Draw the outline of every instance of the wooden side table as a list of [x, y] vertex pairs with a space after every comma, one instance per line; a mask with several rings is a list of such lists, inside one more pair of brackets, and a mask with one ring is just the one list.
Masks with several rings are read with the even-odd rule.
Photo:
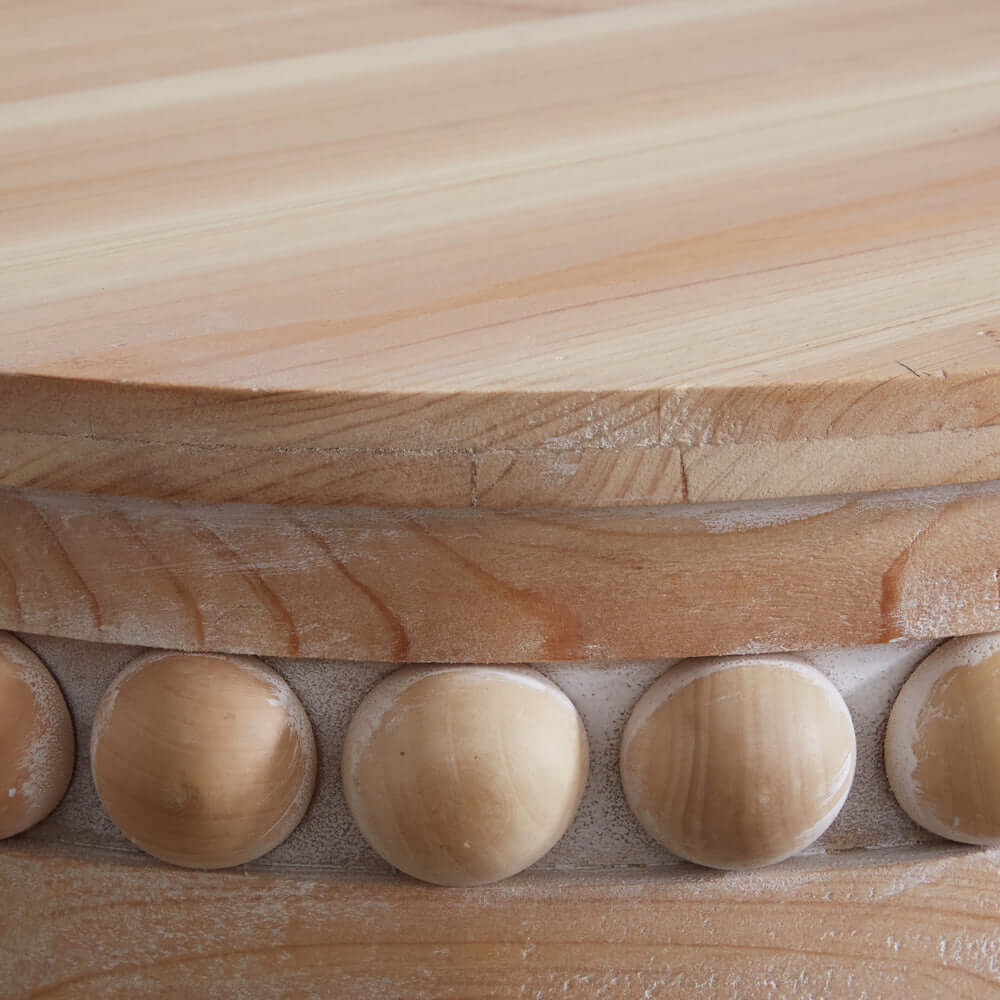
[[[77, 770], [64, 802], [40, 825], [0, 844], [0, 993], [10, 997], [275, 996], [367, 997], [980, 996], [997, 987], [999, 854], [950, 844], [915, 827], [891, 799], [880, 756], [884, 723], [899, 685], [941, 638], [1000, 630], [1000, 68], [1000, 7], [991, 2], [713, 0], [706, 4], [326, 2], [310, 6], [241, 3], [142, 9], [115, 3], [8, 9], [0, 26], [0, 628], [18, 636], [58, 678], [77, 728]], [[387, 869], [351, 825], [339, 784], [339, 756], [350, 714], [377, 680], [401, 664], [533, 665], [570, 695], [590, 734], [591, 778], [576, 822], [549, 856], [510, 880], [485, 888], [435, 889]], [[678, 658], [792, 651], [821, 669], [846, 698], [858, 737], [858, 778], [843, 814], [810, 852], [759, 872], [722, 874], [680, 863], [646, 836], [627, 810], [616, 773], [621, 728], [639, 695]], [[296, 833], [260, 862], [218, 873], [170, 868], [134, 850], [99, 807], [86, 753], [100, 695], [127, 661], [149, 649], [262, 656], [297, 692], [317, 734], [317, 797]]]

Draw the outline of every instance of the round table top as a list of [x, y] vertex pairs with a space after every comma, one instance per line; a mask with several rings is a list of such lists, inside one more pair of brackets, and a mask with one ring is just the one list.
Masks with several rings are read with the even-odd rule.
[[23, 6], [0, 41], [3, 78], [0, 123], [0, 484], [198, 500], [493, 508], [636, 505], [851, 492], [1000, 478], [1000, 7], [994, 1], [716, 0], [705, 4], [578, 2], [437, 5], [400, 0], [372, 3], [173, 5], [141, 10], [120, 0], [94, 8], [74, 0], [59, 7]]

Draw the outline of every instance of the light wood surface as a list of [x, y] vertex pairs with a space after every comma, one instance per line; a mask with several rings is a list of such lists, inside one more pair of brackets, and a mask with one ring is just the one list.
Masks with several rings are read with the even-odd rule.
[[6, 903], [0, 913], [0, 985], [9, 1000], [216, 996], [378, 998], [604, 998], [636, 1000], [738, 996], [750, 1000], [820, 997], [878, 997], [894, 1000], [965, 1000], [995, 995], [1000, 975], [996, 944], [1000, 907], [995, 889], [1000, 867], [996, 852], [957, 849], [905, 854], [873, 852], [842, 857], [833, 867], [805, 858], [777, 870], [737, 875], [682, 870], [669, 877], [655, 871], [525, 875], [487, 889], [454, 890], [426, 887], [405, 879], [361, 878], [322, 871], [195, 873], [114, 860], [105, 855], [75, 856], [9, 846], [0, 850], [0, 883]]
[[646, 831], [673, 853], [699, 864], [722, 869], [750, 869], [774, 864], [803, 851], [823, 834], [843, 807], [853, 783], [856, 761], [856, 740], [851, 715], [841, 695], [825, 676], [803, 661], [788, 657], [742, 658], [690, 659], [665, 672], [638, 700], [622, 735], [620, 763], [622, 783], [629, 806]]
[[[638, 697], [677, 662], [669, 658], [617, 664], [595, 662], [531, 665], [571, 698], [583, 721], [590, 749], [590, 765], [582, 802], [566, 833], [533, 869], [555, 871], [676, 866], [678, 859], [645, 833], [625, 802], [619, 763], [623, 729]], [[349, 811], [340, 774], [349, 724], [360, 704], [382, 679], [399, 671], [394, 664], [275, 658], [268, 661], [299, 697], [313, 725], [317, 751], [316, 793], [303, 820], [285, 841], [259, 862], [276, 868], [320, 866], [363, 874], [388, 873], [390, 868], [365, 841]], [[936, 646], [933, 640], [848, 649], [803, 652], [796, 656], [820, 670], [842, 694], [854, 720], [858, 741], [856, 780], [839, 816], [811, 849], [833, 855], [875, 847], [908, 848], [935, 840], [902, 812], [890, 790], [883, 764], [883, 736], [893, 698], [916, 664]], [[63, 847], [74, 845], [142, 855], [111, 821], [96, 794], [88, 749], [99, 704], [118, 674], [143, 650], [49, 637], [21, 635], [58, 679], [75, 721], [80, 751], [72, 784], [56, 811], [22, 838]]]
[[588, 738], [580, 715], [566, 694], [537, 671], [521, 668], [456, 667], [402, 668], [372, 688], [355, 712], [345, 736], [340, 772], [346, 804], [367, 843], [394, 867], [421, 880], [447, 886], [470, 886], [497, 882], [524, 870], [546, 855], [564, 835], [579, 811], [589, 772]]
[[93, 780], [104, 810], [130, 840], [148, 853], [172, 864], [201, 869], [230, 868], [257, 859], [282, 843], [301, 821], [313, 795], [317, 771], [315, 739], [304, 707], [282, 677], [260, 661], [244, 658], [153, 652], [136, 659], [107, 687], [92, 721], [90, 759]]
[[75, 738], [73, 723], [62, 690], [44, 663], [28, 648], [11, 635], [0, 633], [0, 840], [18, 834], [40, 822], [55, 809], [65, 794], [74, 772]]
[[410, 511], [227, 504], [213, 506], [0, 489], [0, 628], [98, 641], [178, 649], [396, 662], [493, 662], [626, 659], [821, 648], [989, 631], [1000, 628], [996, 526], [1000, 513], [1000, 483], [861, 496], [745, 504], [554, 512]]
[[890, 488], [997, 478], [1000, 375], [1000, 135], [995, 127], [1000, 95], [1000, 7], [992, 0], [711, 0], [705, 4], [376, 2], [174, 4], [140, 15], [122, 0], [93, 7], [77, 1], [13, 7], [4, 17], [0, 119], [0, 483], [197, 500], [499, 507], [644, 504]]
[[[744, 876], [672, 867], [665, 851], [628, 838], [626, 810], [614, 772], [620, 729], [632, 701], [666, 664], [539, 666], [578, 702], [595, 750], [587, 798], [578, 820], [545, 865], [577, 871], [533, 871], [498, 886], [471, 890], [429, 889], [403, 877], [372, 877], [337, 817], [335, 775], [346, 717], [387, 666], [298, 660], [274, 663], [316, 719], [321, 779], [314, 808], [288, 842], [250, 868], [229, 873], [190, 873], [132, 855], [95, 804], [86, 753], [65, 802], [49, 820], [0, 849], [0, 994], [6, 998], [123, 996], [382, 997], [662, 997], [745, 996], [753, 998], [878, 996], [903, 1000], [990, 996], [998, 989], [998, 853], [949, 849], [914, 828], [891, 802], [879, 756], [880, 736], [894, 691], [929, 648], [927, 643], [806, 655], [844, 692], [859, 728], [859, 781], [817, 855]], [[54, 672], [67, 694], [83, 745], [103, 690], [137, 651], [30, 635], [25, 638]], [[859, 844], [915, 844], [912, 850], [858, 851]], [[105, 850], [83, 855], [80, 843], [103, 843]]]

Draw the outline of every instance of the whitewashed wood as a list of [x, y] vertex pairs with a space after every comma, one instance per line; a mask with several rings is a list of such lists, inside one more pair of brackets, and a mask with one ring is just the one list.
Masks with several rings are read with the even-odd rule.
[[[255, 866], [230, 874], [184, 872], [121, 853], [121, 841], [96, 809], [85, 755], [66, 802], [30, 835], [0, 848], [0, 886], [8, 903], [0, 912], [0, 992], [13, 997], [55, 997], [201, 995], [287, 996], [291, 992], [356, 997], [515, 996], [527, 984], [530, 996], [703, 996], [707, 989], [756, 997], [870, 994], [904, 999], [989, 994], [997, 979], [997, 852], [940, 849], [895, 809], [877, 754], [885, 715], [899, 685], [930, 645], [912, 644], [806, 654], [843, 692], [859, 730], [859, 772], [845, 810], [817, 847], [827, 851], [754, 874], [721, 876], [677, 865], [657, 847], [627, 836], [630, 819], [616, 778], [618, 735], [632, 701], [666, 664], [539, 666], [579, 704], [596, 751], [585, 806], [566, 839], [540, 866], [574, 871], [534, 871], [492, 888], [463, 891], [431, 889], [400, 877], [373, 876], [338, 818], [338, 783], [321, 780], [313, 810], [286, 843]], [[274, 661], [317, 722], [321, 775], [336, 770], [341, 735], [354, 704], [388, 665]], [[73, 710], [82, 744], [103, 686], [137, 650], [23, 636], [58, 676]], [[857, 846], [896, 842], [917, 847], [859, 851]], [[117, 849], [83, 853], [77, 845], [87, 842]], [[614, 869], [580, 870], [595, 862]]]
[[[679, 861], [643, 831], [624, 800], [618, 759], [623, 729], [638, 697], [676, 662], [673, 658], [619, 663], [532, 664], [533, 668], [564, 690], [582, 715], [590, 746], [590, 769], [583, 801], [567, 833], [532, 869], [540, 871], [674, 866]], [[289, 838], [260, 860], [259, 865], [280, 870], [298, 866], [323, 866], [353, 872], [386, 872], [390, 870], [363, 839], [349, 813], [339, 778], [345, 735], [354, 712], [376, 683], [398, 668], [395, 664], [274, 658], [268, 664], [284, 678], [304, 705], [315, 731], [319, 779], [308, 813]], [[915, 825], [898, 806], [888, 785], [882, 761], [882, 740], [889, 710], [902, 683], [936, 643], [910, 642], [797, 654], [828, 677], [846, 699], [858, 734], [858, 757], [855, 783], [839, 817], [809, 851], [834, 855], [861, 849], [913, 847], [935, 839]], [[142, 653], [141, 649], [22, 634], [21, 638], [50, 668], [63, 690], [74, 719], [79, 752], [77, 768], [70, 789], [54, 813], [31, 832], [29, 839], [67, 848], [73, 845], [136, 853], [138, 849], [116, 828], [102, 807], [94, 786], [89, 751], [93, 722], [101, 699], [124, 665]]]

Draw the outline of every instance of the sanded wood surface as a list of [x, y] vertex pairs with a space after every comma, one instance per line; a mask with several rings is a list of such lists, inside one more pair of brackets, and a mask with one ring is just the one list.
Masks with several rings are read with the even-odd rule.
[[872, 852], [831, 860], [801, 859], [774, 870], [742, 875], [699, 872], [604, 872], [521, 876], [497, 886], [467, 891], [426, 887], [404, 878], [362, 878], [321, 871], [194, 873], [96, 855], [61, 855], [9, 843], [0, 850], [0, 885], [6, 902], [0, 914], [0, 987], [11, 1000], [43, 998], [239, 996], [259, 998], [313, 996], [356, 998], [621, 998], [625, 1000], [737, 996], [749, 1000], [824, 997], [874, 997], [927, 1000], [991, 997], [1000, 989], [998, 859], [996, 852], [942, 849], [908, 853]]
[[140, 14], [123, 0], [93, 4], [7, 5], [0, 42], [0, 483], [189, 500], [510, 507], [627, 505], [894, 488], [997, 478], [1000, 377], [1000, 7], [992, 0], [714, 0], [701, 4], [556, 0], [550, 3], [266, 3], [174, 4]]
[[210, 505], [0, 489], [0, 628], [89, 640], [180, 649], [378, 661], [446, 662], [595, 661], [848, 646], [1000, 629], [996, 526], [1000, 517], [1000, 483], [809, 500], [561, 512], [429, 511], [230, 504]]

